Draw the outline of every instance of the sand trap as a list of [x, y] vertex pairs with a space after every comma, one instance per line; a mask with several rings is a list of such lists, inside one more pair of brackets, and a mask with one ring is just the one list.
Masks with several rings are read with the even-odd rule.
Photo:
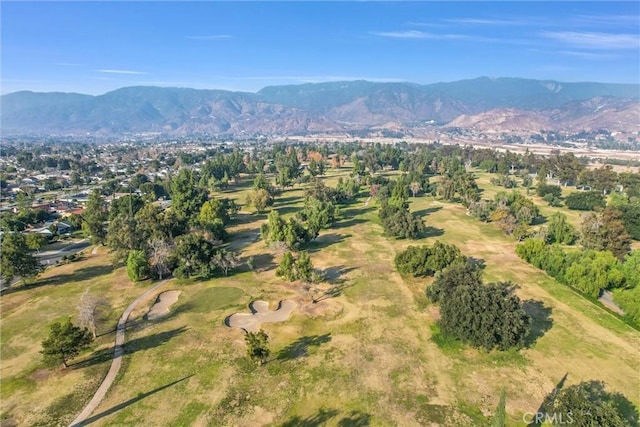
[[272, 323], [285, 321], [297, 306], [296, 302], [289, 300], [284, 300], [279, 303], [278, 309], [274, 311], [269, 310], [269, 303], [265, 301], [255, 301], [249, 304], [252, 314], [244, 313], [236, 313], [230, 316], [225, 320], [225, 324], [230, 327], [242, 329], [248, 332], [258, 332], [262, 323]]
[[169, 314], [171, 305], [178, 301], [178, 297], [181, 291], [171, 290], [173, 291], [166, 291], [159, 294], [154, 304], [149, 311], [146, 316], [147, 320], [155, 320], [165, 316]]

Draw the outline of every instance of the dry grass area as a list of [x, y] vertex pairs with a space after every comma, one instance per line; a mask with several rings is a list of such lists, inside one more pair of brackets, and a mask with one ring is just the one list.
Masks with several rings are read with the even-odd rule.
[[[640, 334], [515, 256], [515, 242], [502, 234], [494, 224], [484, 224], [466, 214], [464, 207], [423, 197], [411, 198], [411, 209], [421, 214], [430, 228], [427, 237], [418, 241], [393, 240], [383, 235], [375, 202], [364, 208], [365, 195], [351, 205], [341, 208], [343, 218], [307, 247], [315, 267], [325, 273], [328, 281], [320, 287], [328, 295], [313, 305], [298, 285], [274, 276], [279, 258], [255, 234], [267, 216], [242, 214], [239, 223], [231, 227], [231, 247], [245, 259], [254, 256], [255, 272], [244, 268], [231, 276], [206, 280], [171, 281], [169, 287], [182, 292], [168, 315], [154, 322], [143, 318], [156, 298], [151, 298], [132, 315], [127, 334], [126, 357], [118, 379], [92, 418], [92, 425], [234, 425], [375, 425], [379, 426], [484, 425], [497, 404], [501, 387], [506, 387], [509, 425], [522, 425], [522, 413], [533, 412], [566, 373], [570, 384], [589, 379], [605, 380], [608, 389], [621, 392], [637, 405]], [[438, 344], [433, 339], [438, 310], [428, 304], [423, 292], [431, 280], [403, 279], [393, 268], [394, 255], [410, 245], [432, 243], [439, 239], [458, 245], [466, 255], [484, 260], [486, 280], [511, 280], [519, 284], [518, 295], [542, 302], [530, 305], [537, 329], [544, 331], [530, 347], [519, 352], [487, 352], [453, 344]], [[74, 384], [90, 376], [89, 367], [65, 371], [41, 369], [37, 352], [49, 322], [72, 312], [87, 282], [77, 278], [83, 268], [108, 265], [108, 258], [101, 253], [82, 262], [50, 270], [48, 276], [70, 275], [62, 283], [2, 296], [3, 389], [2, 414], [25, 423], [53, 404], [55, 397], [73, 393]], [[242, 331], [224, 326], [224, 319], [255, 300], [276, 301], [291, 298], [299, 305], [286, 322], [265, 324], [272, 354], [268, 363], [259, 367], [248, 362]], [[122, 268], [96, 276], [89, 284], [109, 296], [117, 313], [144, 288], [128, 282]], [[302, 189], [287, 190], [274, 207], [289, 215], [302, 203]], [[226, 194], [243, 203], [245, 190]], [[11, 394], [5, 395], [5, 378], [11, 378]], [[483, 181], [485, 196], [496, 189]], [[328, 182], [335, 182], [336, 172], [332, 171]], [[5, 346], [14, 351], [5, 357]]]

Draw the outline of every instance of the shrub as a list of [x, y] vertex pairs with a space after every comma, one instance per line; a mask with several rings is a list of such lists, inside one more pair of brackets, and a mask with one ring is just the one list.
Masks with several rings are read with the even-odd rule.
[[395, 264], [398, 270], [402, 274], [410, 274], [415, 277], [422, 276], [431, 276], [437, 272], [447, 267], [455, 261], [464, 259], [459, 249], [453, 245], [447, 245], [437, 240], [433, 247], [423, 246], [418, 247], [410, 246], [404, 251], [398, 254], [395, 258]]
[[565, 199], [565, 203], [568, 208], [574, 210], [582, 210], [589, 211], [593, 210], [597, 207], [604, 207], [606, 203], [604, 197], [600, 192], [596, 191], [589, 191], [585, 192], [575, 192], [569, 195]]
[[562, 193], [562, 190], [560, 186], [554, 185], [550, 185], [541, 183], [537, 185], [536, 191], [537, 195], [541, 197], [544, 197], [549, 194], [556, 198], [560, 198]]

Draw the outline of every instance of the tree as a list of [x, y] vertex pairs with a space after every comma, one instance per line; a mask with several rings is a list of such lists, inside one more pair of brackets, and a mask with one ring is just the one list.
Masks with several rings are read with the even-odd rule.
[[327, 227], [334, 222], [339, 212], [337, 207], [329, 200], [322, 200], [317, 198], [307, 197], [305, 201], [305, 205], [303, 210], [298, 215], [301, 219], [307, 223], [307, 227], [309, 234], [315, 238], [318, 235], [320, 230]]
[[82, 329], [72, 324], [70, 318], [61, 323], [57, 321], [51, 325], [49, 335], [46, 339], [42, 341], [42, 348], [41, 352], [44, 356], [46, 362], [51, 364], [61, 362], [66, 369], [68, 360], [78, 355], [82, 349], [88, 348], [92, 340], [92, 336], [87, 328]]
[[251, 332], [247, 332], [245, 336], [245, 341], [247, 345], [247, 352], [250, 359], [254, 362], [260, 365], [264, 364], [269, 356], [270, 352], [267, 346], [268, 344], [268, 336], [263, 330], [259, 330], [261, 331], [255, 333]]
[[70, 176], [70, 180], [71, 184], [76, 186], [76, 190], [78, 190], [80, 185], [84, 184], [84, 180], [78, 171], [73, 171]]
[[530, 330], [531, 319], [523, 309], [519, 298], [513, 293], [514, 285], [508, 282], [501, 283], [462, 285], [456, 286], [440, 299], [441, 329], [444, 334], [468, 343], [475, 347], [482, 347], [489, 351], [496, 347], [500, 350], [506, 350], [513, 347], [518, 348], [523, 347]]
[[26, 243], [29, 249], [33, 251], [37, 251], [44, 246], [47, 242], [47, 238], [44, 234], [38, 233], [28, 233], [26, 236]]
[[309, 255], [307, 251], [301, 251], [297, 260], [295, 264], [296, 274], [297, 278], [303, 282], [309, 283], [313, 282], [313, 278], [314, 268]]
[[268, 190], [261, 188], [251, 191], [247, 196], [247, 204], [254, 207], [258, 215], [261, 212], [268, 206], [273, 205], [273, 199], [271, 195]]
[[582, 292], [594, 298], [598, 298], [602, 289], [608, 289], [620, 287], [624, 284], [625, 278], [622, 269], [622, 264], [609, 251], [595, 251], [591, 250], [582, 252], [580, 258], [576, 260], [568, 266], [564, 275], [566, 283], [578, 289]]
[[167, 262], [173, 246], [172, 242], [168, 239], [153, 239], [149, 245], [150, 253], [149, 260], [150, 266], [156, 270], [159, 279], [162, 280], [164, 274], [169, 272], [167, 265]]
[[499, 402], [496, 409], [492, 422], [492, 427], [506, 427], [506, 389], [502, 388]]
[[202, 188], [198, 184], [198, 178], [197, 173], [187, 169], [181, 169], [178, 174], [171, 180], [170, 187], [170, 193], [172, 201], [171, 209], [177, 213], [178, 217], [184, 218], [190, 222], [192, 222], [196, 220], [202, 206], [207, 200], [207, 190]]
[[432, 302], [437, 303], [456, 287], [465, 285], [470, 286], [477, 284], [482, 283], [482, 272], [478, 267], [467, 260], [459, 260], [437, 273], [435, 281], [427, 288], [426, 295]]
[[296, 262], [295, 258], [291, 252], [286, 252], [283, 257], [275, 273], [277, 277], [285, 277], [289, 281], [294, 281], [297, 279]]
[[211, 260], [214, 265], [221, 270], [224, 276], [227, 276], [229, 271], [230, 270], [237, 267], [241, 264], [236, 254], [230, 251], [222, 249], [217, 251]]
[[389, 235], [398, 238], [407, 238], [416, 239], [425, 229], [424, 223], [421, 218], [410, 212], [406, 202], [401, 202], [400, 205], [392, 203], [393, 197], [389, 202], [385, 201], [383, 202], [379, 212], [379, 216], [385, 231]]
[[574, 227], [569, 223], [568, 223], [566, 215], [556, 212], [549, 217], [548, 230], [548, 239], [550, 243], [556, 243], [554, 242], [570, 245], [576, 240], [576, 232]]
[[412, 183], [411, 181], [410, 188], [413, 196], [415, 199], [416, 194], [421, 190], [421, 186], [419, 182], [415, 181], [413, 181]]
[[108, 302], [103, 298], [98, 297], [90, 292], [88, 287], [83, 294], [77, 307], [78, 311], [78, 319], [80, 326], [88, 328], [91, 333], [93, 338], [95, 339], [97, 335], [96, 331], [97, 327], [97, 321], [100, 316], [101, 312], [109, 307]]
[[26, 283], [38, 275], [41, 270], [41, 267], [37, 259], [32, 255], [28, 246], [24, 234], [14, 232], [3, 235], [1, 257], [1, 275], [8, 286], [17, 275]]
[[600, 192], [596, 191], [588, 191], [586, 192], [575, 192], [568, 195], [565, 199], [565, 203], [568, 208], [574, 210], [584, 210], [589, 211], [593, 210], [597, 207], [601, 207], [604, 208], [606, 203], [604, 197]]
[[563, 422], [578, 426], [597, 426], [620, 427], [638, 425], [638, 416], [636, 410], [626, 397], [618, 393], [612, 393], [605, 391], [604, 382], [592, 380], [564, 388], [557, 395], [553, 403], [553, 412], [557, 419], [555, 426]]
[[147, 257], [144, 251], [138, 250], [130, 250], [127, 260], [127, 274], [130, 280], [135, 281], [139, 281], [149, 276], [149, 262]]
[[581, 235], [581, 243], [585, 249], [603, 250], [607, 250], [613, 253], [618, 259], [622, 260], [627, 253], [629, 253], [631, 245], [631, 239], [623, 224], [621, 214], [618, 210], [611, 208], [607, 208], [601, 213], [587, 213], [582, 216]]
[[107, 233], [105, 223], [108, 218], [107, 206], [99, 190], [94, 190], [89, 196], [85, 210], [83, 214], [84, 226], [86, 232], [91, 238], [92, 244], [105, 244]]
[[422, 276], [430, 276], [447, 267], [457, 260], [465, 260], [460, 251], [455, 245], [448, 245], [436, 240], [433, 247], [424, 246], [418, 247], [410, 246], [404, 251], [398, 254], [395, 258], [395, 264], [399, 272], [403, 274], [410, 274], [415, 277]]

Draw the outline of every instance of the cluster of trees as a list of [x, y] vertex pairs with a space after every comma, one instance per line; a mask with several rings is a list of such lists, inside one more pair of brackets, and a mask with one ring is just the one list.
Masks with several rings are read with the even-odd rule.
[[264, 241], [275, 247], [282, 246], [289, 249], [296, 250], [303, 243], [311, 241], [316, 236], [312, 236], [302, 223], [295, 218], [291, 217], [287, 222], [281, 217], [277, 210], [272, 210], [267, 217], [267, 222], [261, 226], [261, 236]]
[[575, 192], [568, 195], [564, 201], [565, 205], [570, 209], [575, 210], [592, 211], [597, 208], [604, 208], [606, 204], [606, 201], [602, 193], [598, 191], [587, 191], [583, 192]]
[[495, 178], [491, 178], [490, 181], [493, 185], [500, 186], [507, 188], [513, 188], [517, 187], [517, 181], [512, 177], [508, 175], [504, 174], [500, 174]]
[[468, 209], [471, 214], [484, 222], [492, 221], [497, 223], [498, 225], [506, 234], [513, 236], [520, 241], [531, 233], [529, 226], [534, 222], [539, 215], [539, 210], [533, 201], [519, 192], [515, 191], [508, 192], [500, 191], [495, 196], [493, 201], [489, 200], [479, 200], [469, 204]]
[[223, 250], [218, 246], [228, 236], [225, 227], [239, 208], [233, 201], [225, 198], [209, 198], [209, 191], [199, 183], [205, 182], [197, 172], [182, 168], [171, 180], [169, 185], [172, 204], [170, 209], [164, 210], [143, 197], [131, 194], [111, 201], [110, 207], [98, 189], [91, 193], [83, 216], [83, 227], [94, 243], [106, 244], [111, 250], [117, 262], [126, 262], [129, 276], [132, 280], [141, 280], [148, 277], [161, 277], [173, 270], [176, 276], [187, 277], [195, 275], [209, 277], [217, 272], [227, 275], [229, 269], [240, 265], [235, 254]]
[[399, 177], [396, 181], [392, 180], [377, 189], [377, 197], [381, 205], [379, 212], [380, 219], [386, 234], [398, 238], [406, 238], [417, 239], [425, 230], [425, 225], [421, 218], [409, 211], [409, 205], [408, 201], [409, 195], [410, 183], [406, 174]]
[[310, 283], [314, 282], [316, 278], [314, 272], [314, 268], [308, 252], [304, 251], [299, 252], [296, 258], [292, 252], [288, 251], [284, 255], [276, 271], [276, 277], [285, 277], [287, 280], [292, 282], [298, 280], [304, 283]]
[[586, 249], [591, 249], [601, 251], [609, 251], [619, 259], [622, 260], [627, 253], [631, 250], [631, 237], [627, 231], [620, 211], [614, 208], [609, 207], [600, 212], [591, 212], [587, 213], [582, 216], [581, 232], [581, 244]]
[[432, 247], [426, 246], [410, 246], [404, 251], [396, 255], [394, 260], [396, 267], [401, 274], [411, 275], [415, 277], [424, 276], [432, 276], [437, 272], [447, 267], [455, 261], [464, 261], [465, 259], [460, 250], [454, 245], [449, 245], [436, 240]]
[[441, 317], [439, 325], [443, 334], [489, 351], [495, 348], [501, 350], [523, 347], [530, 332], [531, 319], [525, 311], [519, 297], [514, 293], [515, 285], [509, 282], [483, 284], [481, 271], [477, 266], [466, 260], [458, 260], [436, 274], [436, 278], [433, 284], [427, 288], [427, 297], [433, 302], [439, 304]]
[[593, 298], [598, 298], [603, 290], [618, 290], [613, 294], [618, 296], [621, 308], [630, 314], [631, 320], [639, 324], [640, 318], [633, 319], [633, 313], [640, 312], [640, 301], [631, 299], [630, 295], [637, 295], [634, 290], [640, 283], [638, 271], [640, 264], [640, 251], [634, 251], [627, 255], [622, 262], [609, 251], [600, 251], [589, 249], [567, 252], [557, 245], [548, 245], [544, 240], [537, 238], [531, 238], [516, 246], [516, 253], [524, 260], [545, 271], [561, 283], [574, 287], [583, 293]]

